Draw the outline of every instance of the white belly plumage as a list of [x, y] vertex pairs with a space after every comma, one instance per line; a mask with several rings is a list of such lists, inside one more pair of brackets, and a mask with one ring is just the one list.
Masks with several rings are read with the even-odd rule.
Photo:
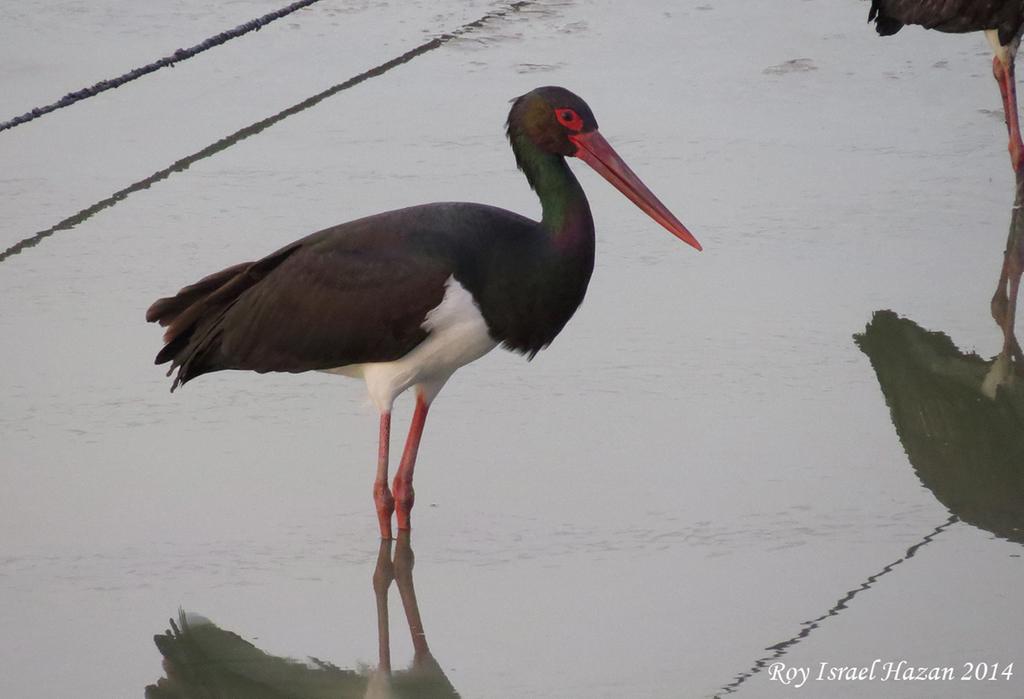
[[395, 361], [353, 364], [326, 370], [330, 373], [364, 378], [371, 398], [379, 412], [390, 411], [395, 397], [414, 385], [429, 405], [447, 380], [458, 368], [479, 358], [498, 345], [490, 335], [485, 321], [471, 294], [453, 276], [446, 279], [444, 296], [440, 304], [426, 314], [422, 327], [429, 333], [426, 339], [406, 355]]

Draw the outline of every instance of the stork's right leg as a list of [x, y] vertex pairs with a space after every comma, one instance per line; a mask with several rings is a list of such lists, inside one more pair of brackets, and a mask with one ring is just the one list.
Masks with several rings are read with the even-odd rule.
[[411, 512], [414, 502], [413, 475], [419, 447], [429, 406], [429, 397], [417, 389], [416, 396], [416, 403], [402, 458], [393, 483], [394, 493], [397, 500], [397, 513], [396, 517], [399, 530], [409, 530], [411, 526], [410, 522]]
[[388, 472], [391, 414], [389, 410], [381, 413], [380, 418], [379, 449], [377, 471], [373, 489], [374, 500], [382, 539], [388, 540], [392, 539], [391, 519], [395, 509], [395, 501], [388, 486]]
[[1005, 121], [1007, 126], [1009, 138], [1009, 151], [1014, 172], [1019, 172], [1024, 161], [1024, 144], [1021, 137], [1016, 94], [1015, 77], [1015, 61], [1014, 52], [1005, 47], [1000, 48], [993, 59], [993, 74], [999, 85], [1003, 103]]

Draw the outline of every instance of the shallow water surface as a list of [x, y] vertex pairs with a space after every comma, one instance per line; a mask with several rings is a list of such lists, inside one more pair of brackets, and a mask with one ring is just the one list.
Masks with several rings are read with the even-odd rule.
[[[362, 696], [369, 691], [467, 697], [1024, 697], [1020, 396], [1009, 390], [985, 399], [979, 387], [1002, 340], [989, 315], [1014, 193], [999, 102], [984, 38], [910, 30], [883, 40], [866, 23], [867, 3], [678, 2], [622, 4], [609, 2], [376, 2], [324, 0], [255, 33], [0, 135], [0, 249], [18, 248], [0, 257], [0, 474], [0, 697], [153, 696], [287, 696]], [[706, 246], [700, 255], [673, 239], [593, 173], [574, 162], [598, 223], [597, 267], [584, 305], [552, 346], [531, 361], [498, 350], [459, 372], [434, 405], [420, 454], [413, 538], [382, 551], [370, 500], [378, 423], [361, 384], [329, 375], [212, 374], [173, 394], [154, 358], [161, 333], [142, 319], [151, 301], [224, 266], [263, 255], [308, 232], [384, 209], [437, 200], [483, 201], [537, 217], [540, 207], [515, 166], [502, 131], [509, 99], [541, 84], [562, 84], [589, 100], [605, 137]], [[0, 120], [279, 8], [263, 0], [211, 5], [185, 1], [155, 7], [114, 0], [0, 7]], [[824, 667], [871, 667], [875, 661], [955, 669], [957, 680], [815, 679]], [[1009, 678], [959, 680], [967, 663], [1017, 667]], [[391, 677], [379, 670], [383, 610], [389, 612]], [[393, 66], [387, 62], [447, 34], [452, 37]], [[784, 669], [806, 669], [807, 683], [783, 685]], [[393, 428], [401, 433], [410, 413], [402, 401]]]

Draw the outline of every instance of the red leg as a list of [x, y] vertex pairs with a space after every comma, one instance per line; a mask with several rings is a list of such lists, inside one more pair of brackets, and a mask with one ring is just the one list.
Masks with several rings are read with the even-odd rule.
[[421, 394], [417, 391], [416, 405], [401, 462], [394, 478], [393, 487], [397, 509], [397, 520], [399, 530], [410, 530], [410, 514], [414, 503], [413, 474], [417, 454], [429, 406]]
[[1020, 171], [1024, 154], [1024, 143], [1021, 136], [1016, 95], [1015, 78], [1015, 60], [1011, 57], [1007, 65], [997, 55], [993, 60], [993, 72], [996, 79], [999, 84], [1003, 102], [1005, 119], [1009, 135], [1009, 149], [1012, 166], [1015, 172]]
[[395, 501], [388, 487], [389, 444], [390, 440], [390, 425], [391, 415], [389, 411], [381, 414], [380, 420], [379, 450], [377, 471], [373, 491], [374, 500], [382, 539], [388, 540], [392, 539], [391, 517], [395, 509]]

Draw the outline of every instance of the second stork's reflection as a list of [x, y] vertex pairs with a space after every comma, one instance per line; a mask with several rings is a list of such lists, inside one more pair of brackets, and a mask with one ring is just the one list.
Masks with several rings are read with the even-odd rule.
[[[407, 531], [400, 531], [396, 541], [382, 539], [373, 575], [373, 587], [377, 610], [379, 651], [378, 666], [373, 669], [348, 670], [314, 658], [305, 662], [269, 655], [232, 632], [219, 628], [207, 619], [182, 612], [177, 622], [171, 620], [169, 630], [154, 639], [163, 659], [165, 677], [146, 688], [146, 699], [395, 699], [403, 698], [442, 699], [458, 698], [458, 694], [429, 650], [421, 619], [413, 583], [414, 555]], [[388, 596], [393, 583], [398, 589], [413, 645], [414, 657], [409, 669], [393, 671], [391, 666]]]
[[872, 362], [899, 438], [918, 477], [943, 505], [964, 522], [1024, 545], [1024, 390], [1015, 382], [996, 387], [990, 379], [1006, 358], [1002, 356], [993, 363], [959, 351], [945, 334], [923, 330], [911, 320], [900, 318], [892, 311], [878, 311], [856, 342]]

